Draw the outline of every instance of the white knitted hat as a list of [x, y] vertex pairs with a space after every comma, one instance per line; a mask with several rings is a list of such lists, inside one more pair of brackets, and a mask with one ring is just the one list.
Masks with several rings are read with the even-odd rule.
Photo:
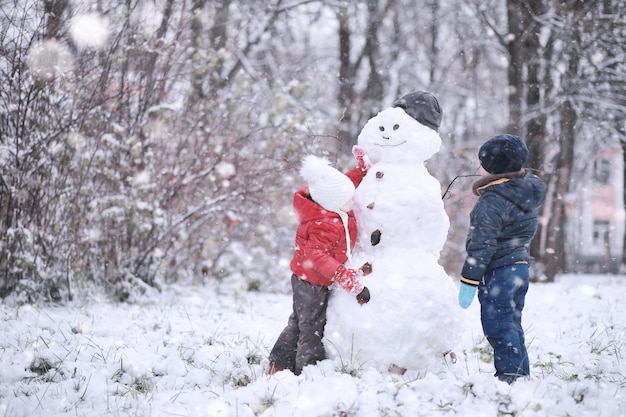
[[338, 213], [342, 221], [346, 237], [346, 254], [349, 260], [351, 260], [351, 244], [348, 226], [348, 216], [346, 212], [341, 211], [341, 207], [347, 203], [353, 196], [355, 192], [355, 187], [351, 180], [345, 175], [331, 166], [327, 159], [318, 157], [311, 155], [304, 157], [300, 173], [309, 186], [309, 191], [312, 199], [326, 210]]
[[300, 173], [308, 185], [311, 196], [314, 201], [327, 210], [335, 212], [341, 212], [340, 208], [352, 198], [355, 192], [355, 188], [351, 180], [345, 175], [331, 166], [327, 159], [311, 155], [304, 157]]

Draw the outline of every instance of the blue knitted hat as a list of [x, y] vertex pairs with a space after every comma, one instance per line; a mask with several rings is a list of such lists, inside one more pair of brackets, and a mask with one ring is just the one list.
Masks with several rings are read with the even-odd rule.
[[527, 159], [529, 151], [522, 139], [518, 136], [507, 134], [494, 136], [484, 143], [479, 150], [478, 157], [483, 168], [488, 172], [492, 174], [497, 174], [520, 171]]

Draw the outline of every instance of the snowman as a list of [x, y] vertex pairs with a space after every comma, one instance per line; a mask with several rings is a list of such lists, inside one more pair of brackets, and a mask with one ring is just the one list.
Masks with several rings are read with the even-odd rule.
[[329, 303], [324, 343], [330, 358], [339, 358], [344, 365], [369, 366], [402, 374], [408, 369], [437, 372], [445, 363], [444, 357], [455, 345], [460, 335], [455, 285], [438, 261], [447, 236], [449, 221], [442, 201], [440, 184], [428, 171], [424, 163], [440, 150], [441, 142], [438, 129], [441, 118], [441, 110], [436, 98], [429, 93], [417, 91], [403, 97], [368, 121], [360, 133], [355, 151], [363, 153], [371, 166], [356, 191], [354, 211], [358, 227], [357, 243], [352, 254], [351, 266], [356, 268], [368, 261], [374, 271], [362, 280], [371, 292], [371, 301], [361, 306], [354, 301], [352, 296], [334, 290]]

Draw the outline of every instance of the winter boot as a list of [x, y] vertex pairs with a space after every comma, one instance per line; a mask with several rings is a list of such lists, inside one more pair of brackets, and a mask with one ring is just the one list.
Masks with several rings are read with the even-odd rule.
[[267, 375], [272, 375], [285, 369], [281, 366], [273, 362], [270, 362], [267, 372]]

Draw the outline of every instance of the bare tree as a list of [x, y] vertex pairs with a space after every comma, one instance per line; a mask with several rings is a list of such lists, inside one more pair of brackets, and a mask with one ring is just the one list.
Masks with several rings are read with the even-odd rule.
[[[395, 4], [395, 0], [388, 0], [381, 4], [376, 0], [367, 0], [365, 4], [365, 15], [366, 25], [363, 31], [359, 32], [356, 28], [360, 15], [355, 5], [346, 3], [335, 7], [338, 24], [338, 53], [339, 64], [338, 79], [339, 85], [337, 97], [338, 106], [341, 112], [341, 120], [338, 140], [339, 144], [338, 150], [340, 154], [349, 154], [352, 147], [356, 142], [357, 133], [368, 118], [380, 110], [385, 93], [385, 70], [391, 63], [386, 60], [388, 54], [383, 55], [381, 50], [385, 44], [380, 38], [384, 27], [384, 22], [388, 17]], [[354, 47], [354, 34], [364, 37], [363, 47], [355, 51]], [[361, 71], [365, 72], [366, 83], [360, 83], [358, 78]]]
[[[269, 50], [267, 34], [289, 9], [279, 1], [271, 7], [244, 4], [195, 2], [192, 12], [180, 3], [165, 1], [158, 10], [144, 10], [135, 2], [112, 2], [107, 10], [112, 35], [103, 50], [63, 49], [74, 42], [68, 35], [69, 16], [82, 11], [58, 9], [69, 2], [33, 2], [19, 7], [22, 2], [13, 2], [14, 12], [3, 14], [1, 81], [8, 87], [0, 92], [0, 101], [14, 113], [1, 113], [2, 151], [1, 211], [3, 215], [2, 238], [2, 297], [15, 292], [27, 297], [66, 298], [92, 284], [105, 285], [121, 300], [172, 279], [202, 279], [202, 271], [218, 277], [240, 272], [247, 277], [268, 269], [263, 262], [250, 258], [291, 247], [268, 226], [280, 221], [274, 202], [283, 207], [289, 200], [282, 187], [290, 183], [293, 156], [305, 141], [290, 142], [292, 136], [302, 134], [301, 119], [281, 116], [281, 111], [294, 103], [299, 90], [284, 92], [279, 85], [275, 92], [259, 73], [259, 68], [268, 68], [259, 51]], [[73, 61], [75, 66], [62, 75], [55, 64], [38, 73], [35, 66], [23, 65], [44, 37], [56, 38], [42, 54], [46, 64], [52, 54]], [[197, 15], [216, 25], [205, 31], [198, 27]], [[242, 251], [236, 244], [253, 242], [259, 250]], [[187, 91], [192, 99], [179, 106], [181, 92]], [[226, 30], [230, 27], [249, 27], [249, 31]], [[255, 123], [267, 114], [274, 115], [261, 124]], [[190, 49], [204, 54], [205, 59], [189, 53]], [[39, 27], [27, 25], [38, 17]], [[159, 19], [153, 31], [149, 30], [157, 15]]]

